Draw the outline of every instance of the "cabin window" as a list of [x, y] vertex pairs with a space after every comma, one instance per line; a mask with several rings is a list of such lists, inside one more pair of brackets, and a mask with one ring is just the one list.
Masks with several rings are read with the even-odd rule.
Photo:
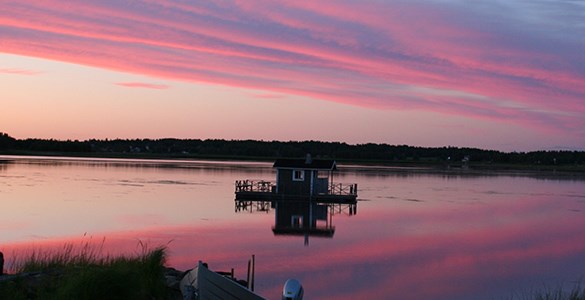
[[303, 181], [304, 179], [304, 171], [302, 170], [293, 170], [293, 180], [296, 181]]

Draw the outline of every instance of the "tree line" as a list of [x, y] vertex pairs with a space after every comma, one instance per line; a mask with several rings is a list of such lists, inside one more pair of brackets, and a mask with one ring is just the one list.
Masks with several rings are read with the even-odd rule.
[[124, 139], [102, 140], [92, 139], [83, 141], [73, 140], [37, 139], [16, 139], [0, 131], [0, 152], [6, 154], [56, 153], [105, 156], [114, 155], [152, 157], [190, 157], [211, 158], [215, 157], [258, 158], [272, 159], [286, 157], [303, 157], [310, 152], [314, 157], [353, 161], [391, 162], [462, 163], [474, 162], [503, 164], [556, 165], [585, 165], [585, 151], [554, 151], [508, 152], [461, 147], [423, 147], [369, 143], [352, 145], [340, 142], [302, 141], [275, 141], [202, 139]]

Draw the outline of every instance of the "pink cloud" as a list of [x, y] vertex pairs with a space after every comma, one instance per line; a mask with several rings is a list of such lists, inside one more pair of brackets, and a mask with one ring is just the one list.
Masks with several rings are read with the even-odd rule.
[[257, 98], [268, 99], [280, 99], [285, 97], [285, 95], [280, 94], [268, 93], [265, 93], [261, 94], [257, 94], [253, 95]]
[[120, 83], [116, 83], [116, 85], [125, 87], [134, 88], [138, 88], [157, 89], [168, 89], [169, 87], [168, 85], [158, 84], [145, 83], [137, 82], [118, 82]]
[[[553, 15], [534, 24], [511, 13], [517, 4], [510, 4], [510, 15], [487, 4], [483, 9], [444, 3], [440, 5], [426, 2], [382, 3], [343, 3], [279, 1], [237, 2], [222, 5], [210, 3], [178, 4], [152, 0], [127, 5], [112, 1], [93, 3], [68, 3], [48, 0], [42, 4], [14, 3], [5, 5], [10, 14], [0, 14], [2, 40], [0, 44], [4, 52], [39, 57], [176, 80], [198, 81], [265, 90], [269, 93], [293, 94], [355, 105], [384, 109], [426, 110], [499, 122], [503, 121], [582, 138], [585, 121], [585, 91], [582, 49], [578, 36], [556, 34], [567, 24], [580, 21], [567, 18], [564, 22]], [[158, 85], [122, 83], [128, 87], [164, 88]], [[529, 12], [544, 14], [549, 11], [542, 3]]]
[[2, 68], [1, 70], [0, 68], [0, 73], [6, 74], [23, 75], [37, 75], [43, 73], [39, 71], [13, 68]]

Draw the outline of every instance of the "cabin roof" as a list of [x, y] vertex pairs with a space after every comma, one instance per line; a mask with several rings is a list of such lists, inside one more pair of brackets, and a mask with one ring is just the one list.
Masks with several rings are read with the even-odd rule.
[[336, 162], [333, 160], [314, 159], [309, 161], [308, 164], [306, 159], [279, 159], [275, 161], [273, 168], [284, 169], [302, 169], [325, 170], [336, 170]]

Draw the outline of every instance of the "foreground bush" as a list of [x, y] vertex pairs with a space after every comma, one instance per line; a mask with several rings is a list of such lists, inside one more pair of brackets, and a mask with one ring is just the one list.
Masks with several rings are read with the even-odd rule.
[[164, 265], [166, 257], [165, 248], [161, 247], [153, 250], [147, 250], [143, 246], [143, 252], [131, 257], [123, 256], [114, 257], [108, 256], [100, 256], [99, 252], [88, 247], [76, 252], [70, 244], [59, 252], [50, 253], [34, 252], [15, 263], [14, 269], [15, 275], [10, 276], [8, 280], [0, 281], [0, 299], [167, 299], [164, 275]]

